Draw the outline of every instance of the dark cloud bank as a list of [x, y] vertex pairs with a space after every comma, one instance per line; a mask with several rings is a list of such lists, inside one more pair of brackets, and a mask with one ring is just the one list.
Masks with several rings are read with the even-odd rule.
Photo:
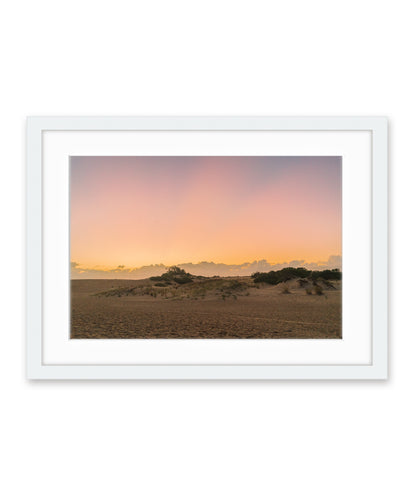
[[[196, 264], [190, 263], [181, 263], [177, 265], [190, 273], [196, 275], [201, 275], [209, 277], [214, 275], [225, 276], [248, 276], [255, 272], [267, 272], [273, 270], [279, 270], [285, 267], [305, 267], [311, 270], [320, 270], [337, 268], [341, 269], [342, 265], [342, 260], [340, 255], [331, 255], [326, 262], [307, 262], [304, 260], [295, 260], [272, 265], [265, 260], [255, 261], [250, 263], [246, 263], [234, 265], [229, 265], [221, 263], [207, 262], [200, 262]], [[134, 268], [130, 268], [120, 265], [116, 268], [105, 270], [90, 268], [85, 267], [75, 262], [71, 262], [71, 279], [142, 279], [163, 274], [170, 267], [163, 264], [150, 265]]]

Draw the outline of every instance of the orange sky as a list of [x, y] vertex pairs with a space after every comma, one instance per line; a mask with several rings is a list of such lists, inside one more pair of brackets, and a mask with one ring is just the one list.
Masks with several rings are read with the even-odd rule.
[[167, 265], [189, 262], [211, 261], [232, 264], [264, 259], [272, 263], [300, 259], [308, 261], [326, 260], [328, 255], [341, 255], [341, 157], [71, 157], [71, 260], [88, 266], [111, 267], [122, 265], [135, 267], [163, 263]]

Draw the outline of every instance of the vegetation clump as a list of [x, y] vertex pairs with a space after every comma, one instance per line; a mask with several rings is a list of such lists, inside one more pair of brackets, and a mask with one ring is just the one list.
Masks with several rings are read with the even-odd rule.
[[292, 279], [299, 279], [299, 284], [302, 288], [305, 284], [304, 279], [311, 279], [315, 282], [317, 279], [332, 280], [341, 280], [342, 274], [339, 269], [316, 271], [308, 270], [303, 267], [293, 268], [295, 267], [287, 267], [277, 271], [261, 272], [257, 272], [251, 275], [255, 283], [266, 283], [274, 285], [286, 282]]
[[174, 282], [178, 284], [184, 284], [188, 283], [193, 282], [193, 276], [184, 270], [177, 266], [173, 266], [168, 269], [169, 270], [160, 276], [149, 277], [153, 281], [164, 282], [167, 284]]
[[115, 287], [94, 294], [94, 296], [101, 297], [149, 296], [153, 298], [161, 298], [169, 300], [197, 300], [214, 299], [226, 301], [230, 299], [237, 300], [241, 297], [250, 296], [250, 291], [263, 288], [264, 284], [273, 285], [281, 284], [277, 288], [283, 295], [298, 294], [299, 287], [308, 295], [326, 295], [326, 290], [336, 290], [340, 286], [334, 281], [341, 280], [342, 275], [339, 269], [316, 271], [308, 270], [302, 267], [289, 267], [276, 271], [253, 273], [251, 278], [247, 276], [225, 277], [210, 277], [193, 275], [178, 266], [172, 266], [164, 274], [137, 281], [132, 285]]

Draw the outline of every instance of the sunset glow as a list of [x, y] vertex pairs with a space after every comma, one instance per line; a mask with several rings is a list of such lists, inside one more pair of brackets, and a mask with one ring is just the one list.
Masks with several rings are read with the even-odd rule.
[[174, 265], [187, 262], [196, 263], [204, 261], [229, 264], [239, 264], [264, 259], [271, 263], [291, 260], [326, 261], [330, 255], [341, 255], [342, 198], [341, 193], [341, 157], [71, 157], [71, 261], [92, 267], [116, 267], [120, 265], [135, 267], [154, 264]]

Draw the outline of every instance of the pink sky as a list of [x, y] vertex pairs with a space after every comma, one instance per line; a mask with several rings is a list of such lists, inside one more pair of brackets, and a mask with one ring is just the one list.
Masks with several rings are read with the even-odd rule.
[[133, 267], [163, 263], [167, 265], [189, 262], [213, 261], [217, 263], [236, 264], [264, 259], [272, 263], [291, 260], [324, 261], [331, 255], [341, 255], [341, 157], [71, 157], [71, 260], [88, 266], [111, 267], [122, 265]]

